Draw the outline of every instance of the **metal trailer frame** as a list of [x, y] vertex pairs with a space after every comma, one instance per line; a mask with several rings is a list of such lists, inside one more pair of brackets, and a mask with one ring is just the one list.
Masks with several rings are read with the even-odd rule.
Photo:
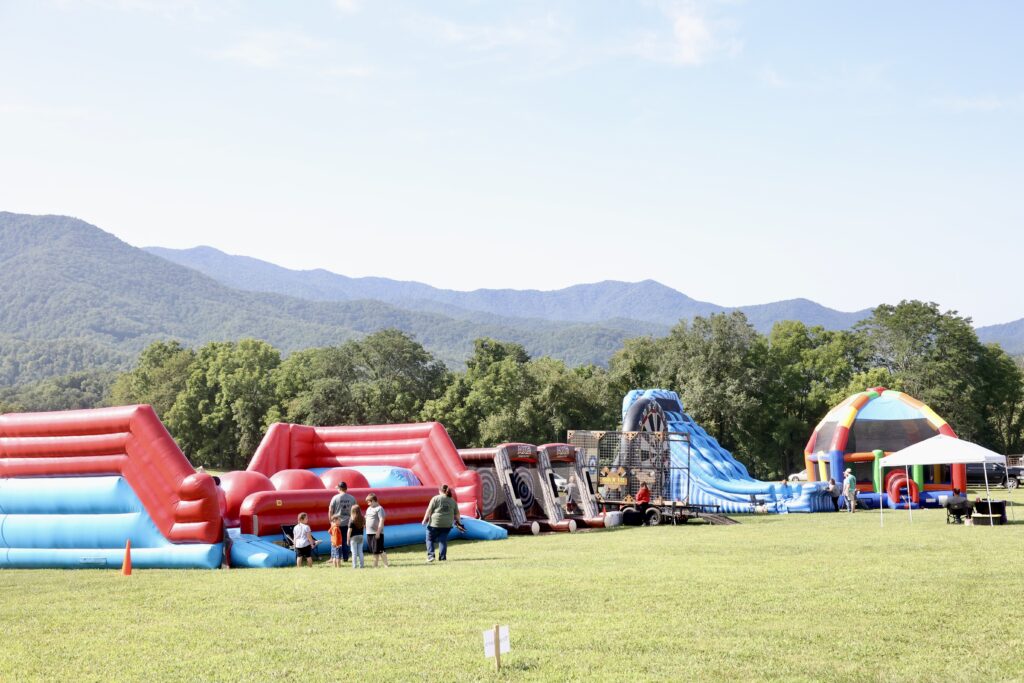
[[[713, 523], [720, 522], [721, 506], [690, 504], [691, 484], [691, 442], [688, 434], [680, 432], [654, 432], [646, 431], [628, 432], [569, 430], [567, 439], [569, 443], [583, 449], [587, 469], [597, 484], [596, 494], [599, 504], [606, 510], [619, 510], [636, 509], [635, 496], [641, 482], [646, 482], [653, 493], [646, 513], [648, 525], [656, 525], [668, 520], [674, 524], [687, 522], [691, 519], [704, 518]], [[686, 465], [679, 467], [673, 466], [671, 458], [672, 444], [686, 443]]]

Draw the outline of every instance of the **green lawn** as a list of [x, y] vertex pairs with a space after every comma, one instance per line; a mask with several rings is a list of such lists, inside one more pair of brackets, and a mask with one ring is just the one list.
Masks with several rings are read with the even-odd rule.
[[[0, 680], [164, 679], [169, 680], [540, 680], [633, 681], [637, 680], [982, 681], [1024, 679], [1021, 627], [1024, 523], [998, 528], [947, 526], [942, 511], [920, 511], [910, 524], [905, 513], [889, 512], [882, 530], [876, 512], [744, 518], [741, 525], [637, 528], [454, 545], [446, 565], [425, 565], [421, 548], [392, 553], [393, 568], [356, 572], [319, 565], [312, 569], [210, 571], [137, 571], [128, 579], [112, 571], [0, 571], [0, 617], [4, 630], [0, 652]], [[497, 622], [511, 626], [513, 651], [499, 676], [483, 657], [481, 631]]]

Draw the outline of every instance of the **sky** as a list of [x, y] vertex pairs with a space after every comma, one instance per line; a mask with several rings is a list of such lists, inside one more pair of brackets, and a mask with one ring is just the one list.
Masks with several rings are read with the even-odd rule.
[[912, 298], [934, 301], [986, 325], [1024, 317], [1020, 280], [1024, 243], [1024, 2], [699, 0], [446, 1], [305, 0], [301, 2], [185, 0], [0, 0], [0, 211], [77, 216], [136, 246], [189, 247], [202, 244], [296, 268], [323, 268], [351, 276], [381, 276], [464, 290], [487, 287], [554, 289], [582, 282], [654, 279], [699, 299], [727, 306], [805, 297], [845, 311]]

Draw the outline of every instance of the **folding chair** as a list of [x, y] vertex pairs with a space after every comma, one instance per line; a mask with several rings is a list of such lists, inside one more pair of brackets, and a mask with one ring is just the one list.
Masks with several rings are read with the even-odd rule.
[[[284, 538], [285, 547], [291, 550], [295, 550], [293, 537], [295, 525], [281, 525], [281, 531]], [[314, 561], [318, 556], [317, 547], [319, 542], [314, 538], [311, 551]]]

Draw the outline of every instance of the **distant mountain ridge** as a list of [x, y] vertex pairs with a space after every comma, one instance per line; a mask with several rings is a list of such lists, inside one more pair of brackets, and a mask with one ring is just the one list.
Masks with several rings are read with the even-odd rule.
[[12, 384], [80, 370], [120, 369], [128, 365], [145, 345], [157, 339], [176, 339], [191, 345], [250, 337], [266, 340], [284, 351], [338, 343], [386, 328], [397, 328], [411, 335], [450, 366], [458, 367], [471, 352], [474, 339], [486, 336], [521, 343], [534, 355], [551, 355], [572, 364], [605, 362], [629, 336], [664, 332], [662, 327], [647, 323], [635, 327], [625, 324], [559, 323], [543, 320], [506, 319], [485, 314], [452, 316], [426, 310], [407, 310], [379, 301], [312, 301], [283, 295], [236, 290], [200, 273], [134, 247], [79, 219], [61, 216], [35, 216], [0, 212], [0, 337], [0, 384]]
[[374, 277], [354, 278], [319, 269], [305, 271], [293, 270], [251, 257], [230, 255], [208, 246], [180, 250], [147, 246], [146, 251], [199, 271], [231, 287], [296, 296], [307, 299], [341, 301], [362, 298], [380, 300], [400, 307], [412, 307], [459, 315], [458, 311], [472, 311], [512, 318], [535, 318], [544, 320], [601, 323], [614, 319], [642, 321], [668, 327], [680, 320], [740, 309], [759, 331], [766, 332], [779, 320], [799, 320], [810, 326], [819, 325], [829, 329], [847, 329], [871, 314], [869, 309], [853, 312], [837, 311], [804, 298], [733, 308], [696, 300], [653, 280], [645, 280], [634, 283], [611, 281], [575, 285], [554, 291], [498, 289], [482, 289], [465, 292], [437, 288], [421, 283]]

